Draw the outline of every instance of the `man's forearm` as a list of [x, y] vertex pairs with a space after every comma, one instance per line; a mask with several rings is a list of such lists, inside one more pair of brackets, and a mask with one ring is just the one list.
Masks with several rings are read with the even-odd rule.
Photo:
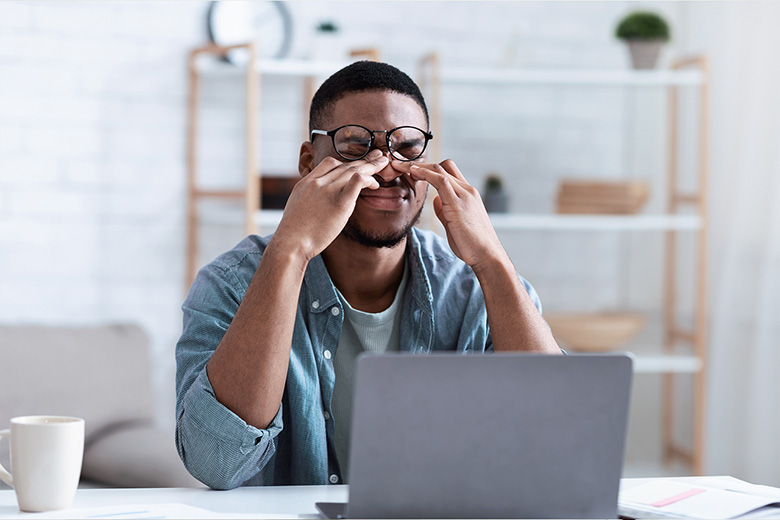
[[307, 263], [300, 255], [272, 241], [266, 249], [256, 272], [238, 309], [228, 329], [207, 365], [207, 374], [218, 401], [251, 425], [261, 429], [267, 427], [278, 411], [283, 394], [287, 373], [298, 300], [303, 278]]
[[550, 331], [517, 274], [507, 255], [503, 258], [497, 258], [488, 265], [484, 265], [475, 271], [484, 295], [494, 351], [521, 351], [560, 354], [561, 351]]

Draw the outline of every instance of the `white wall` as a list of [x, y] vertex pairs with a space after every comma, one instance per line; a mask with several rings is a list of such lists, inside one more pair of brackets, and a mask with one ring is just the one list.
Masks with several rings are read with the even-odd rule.
[[[206, 2], [0, 2], [0, 321], [67, 324], [134, 320], [150, 331], [156, 361], [161, 423], [171, 425], [173, 400], [173, 348], [181, 328], [180, 302], [183, 298], [186, 87], [186, 56], [190, 48], [205, 43]], [[653, 176], [663, 168], [662, 100], [657, 93], [616, 89], [533, 88], [497, 89], [452, 88], [444, 95], [443, 155], [454, 158], [471, 181], [479, 185], [487, 172], [496, 171], [506, 177], [514, 211], [552, 211], [556, 182], [562, 177]], [[627, 68], [627, 51], [612, 36], [616, 20], [638, 2], [289, 2], [295, 25], [294, 57], [305, 57], [312, 52], [312, 28], [321, 18], [333, 19], [342, 26], [346, 45], [380, 47], [384, 59], [413, 74], [418, 56], [436, 50], [446, 65], [528, 67]], [[520, 271], [536, 285], [548, 310], [610, 309], [627, 305], [652, 311], [660, 307], [657, 240], [619, 238], [611, 235], [508, 234], [503, 238]], [[207, 183], [237, 186], [241, 182], [242, 150], [241, 88], [227, 79], [204, 82], [202, 172]], [[294, 171], [301, 127], [299, 83], [288, 79], [264, 84], [263, 150], [268, 170]], [[202, 258], [204, 262], [241, 239], [240, 227], [210, 226], [203, 235], [212, 239]], [[641, 3], [665, 14], [675, 30], [680, 10], [678, 3]], [[677, 53], [674, 41], [661, 58], [665, 65]], [[656, 414], [650, 403], [644, 424], [651, 429]], [[625, 255], [638, 263], [626, 270]]]
[[185, 59], [188, 48], [202, 39], [202, 2], [1, 2], [0, 7], [0, 319], [5, 322], [68, 323], [135, 321], [151, 333], [158, 369], [155, 378], [168, 407], [171, 402], [172, 347], [181, 318], [177, 306], [182, 296], [184, 155]]

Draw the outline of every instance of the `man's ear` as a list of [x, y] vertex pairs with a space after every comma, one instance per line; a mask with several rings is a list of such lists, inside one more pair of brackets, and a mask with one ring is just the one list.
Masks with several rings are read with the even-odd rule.
[[316, 165], [315, 162], [315, 150], [312, 142], [306, 141], [301, 144], [299, 155], [299, 161], [298, 168], [300, 176], [304, 177], [312, 171]]

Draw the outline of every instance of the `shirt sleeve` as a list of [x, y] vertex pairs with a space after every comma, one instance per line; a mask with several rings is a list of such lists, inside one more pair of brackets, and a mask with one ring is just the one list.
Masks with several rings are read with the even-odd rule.
[[206, 373], [206, 365], [227, 329], [240, 303], [240, 294], [229, 281], [227, 271], [210, 264], [198, 274], [182, 307], [184, 315], [182, 334], [176, 346], [177, 371], [176, 376], [177, 403], [176, 408], [176, 442], [179, 455], [190, 473], [205, 484], [216, 489], [231, 489], [239, 486], [263, 469], [275, 452], [274, 438], [282, 431], [282, 407], [267, 428], [259, 429], [248, 424], [217, 400]]

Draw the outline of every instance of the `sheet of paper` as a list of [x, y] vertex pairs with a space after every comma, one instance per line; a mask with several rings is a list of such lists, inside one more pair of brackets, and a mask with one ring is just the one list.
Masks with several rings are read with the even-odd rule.
[[647, 511], [657, 511], [677, 516], [718, 519], [734, 518], [777, 501], [777, 499], [770, 497], [753, 495], [660, 479], [648, 482], [624, 491], [620, 495], [620, 503], [630, 507]]
[[255, 518], [260, 519], [271, 518], [277, 519], [300, 518], [296, 515], [268, 514], [253, 513], [249, 514], [221, 513], [178, 503], [168, 504], [148, 504], [122, 505], [94, 508], [72, 509], [45, 513], [31, 514], [29, 518], [66, 519], [74, 518], [91, 519], [127, 520], [154, 519], [248, 519]]
[[703, 486], [729, 490], [756, 495], [765, 496], [769, 498], [774, 498], [780, 502], [780, 488], [763, 485], [754, 484], [729, 476], [722, 477], [701, 477], [698, 481], [694, 483]]

